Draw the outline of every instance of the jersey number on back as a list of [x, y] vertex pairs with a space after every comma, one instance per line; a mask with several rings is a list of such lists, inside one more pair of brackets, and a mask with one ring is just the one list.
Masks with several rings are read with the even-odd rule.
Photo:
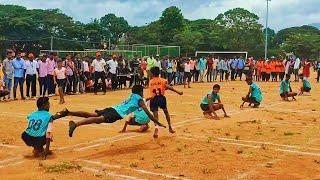
[[32, 120], [29, 121], [28, 128], [26, 129], [33, 129], [34, 131], [38, 131], [39, 130], [42, 123], [42, 120], [41, 119], [37, 120], [32, 119]]

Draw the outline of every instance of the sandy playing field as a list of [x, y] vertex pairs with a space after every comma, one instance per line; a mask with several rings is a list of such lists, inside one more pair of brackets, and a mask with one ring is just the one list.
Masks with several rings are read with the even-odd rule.
[[[68, 121], [80, 119], [71, 117], [61, 119], [56, 121], [54, 127], [54, 140], [52, 144], [54, 155], [45, 160], [31, 158], [31, 148], [26, 147], [20, 137], [26, 126], [26, 115], [35, 109], [35, 101], [19, 101], [4, 103], [0, 103], [0, 173], [1, 179], [163, 179], [320, 179], [320, 125], [319, 86], [312, 77], [312, 92], [310, 96], [298, 96], [296, 102], [281, 102], [279, 95], [279, 82], [258, 83], [263, 91], [264, 99], [260, 109], [245, 108], [240, 111], [241, 97], [246, 94], [248, 87], [244, 81], [228, 82], [219, 83], [222, 87], [220, 92], [223, 103], [231, 118], [223, 118], [219, 121], [204, 119], [200, 111], [199, 103], [202, 98], [211, 88], [213, 84], [193, 84], [191, 89], [176, 88], [184, 91], [184, 96], [179, 96], [171, 92], [167, 92], [167, 97], [175, 134], [169, 134], [167, 129], [161, 130], [159, 140], [152, 139], [153, 125], [147, 133], [137, 133], [133, 131], [138, 127], [129, 127], [127, 133], [119, 134], [124, 122], [120, 121], [113, 124], [105, 124], [84, 126], [76, 130], [73, 138], [68, 138]], [[119, 103], [127, 97], [131, 90], [124, 90], [96, 96], [90, 94], [74, 96], [66, 96], [66, 105], [58, 105], [57, 97], [51, 97], [51, 112], [59, 111], [66, 107], [71, 110], [93, 111]], [[292, 83], [293, 90], [297, 90], [301, 83]], [[161, 115], [161, 122], [165, 123], [164, 115]]]

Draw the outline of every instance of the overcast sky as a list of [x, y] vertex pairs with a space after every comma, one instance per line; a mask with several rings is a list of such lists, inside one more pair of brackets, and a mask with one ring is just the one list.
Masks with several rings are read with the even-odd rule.
[[[144, 25], [145, 23], [149, 23], [158, 19], [165, 8], [173, 5], [178, 6], [182, 11], [185, 18], [193, 20], [202, 18], [213, 19], [220, 13], [222, 13], [232, 8], [241, 7], [257, 14], [260, 18], [260, 23], [265, 24], [266, 10], [266, 0], [49, 0], [0, 0], [0, 4], [13, 4], [25, 6], [30, 9], [39, 8], [44, 9], [55, 8], [59, 8], [66, 14], [73, 17], [76, 20], [86, 23], [95, 18], [99, 18], [109, 13], [113, 13], [126, 19], [130, 25]], [[269, 27], [273, 29], [278, 30], [288, 27], [297, 26], [313, 23], [320, 23], [320, 0], [271, 0], [269, 8], [270, 15], [269, 22]]]

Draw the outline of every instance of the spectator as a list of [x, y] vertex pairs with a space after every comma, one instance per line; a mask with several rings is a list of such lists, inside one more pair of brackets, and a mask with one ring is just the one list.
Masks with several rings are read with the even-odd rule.
[[12, 63], [13, 61], [13, 56], [14, 52], [10, 51], [9, 50], [6, 54], [6, 59], [4, 59], [3, 64], [2, 70], [4, 75], [3, 79], [4, 83], [4, 85], [9, 92], [7, 99], [10, 100], [11, 97], [10, 96], [12, 87], [13, 71], [14, 70], [13, 67]]
[[171, 83], [173, 79], [172, 77], [173, 71], [173, 63], [171, 59], [168, 59], [167, 70], [168, 84], [172, 84]]
[[216, 81], [217, 79], [217, 74], [220, 72], [217, 70], [218, 62], [219, 64], [219, 59], [215, 58], [213, 58], [213, 63], [212, 67], [213, 67], [212, 71], [213, 77], [213, 81]]
[[74, 58], [69, 55], [68, 54], [65, 61], [65, 65], [64, 63], [66, 70], [68, 84], [67, 82], [66, 93], [67, 94], [72, 94], [72, 88], [74, 88], [73, 83], [74, 85], [75, 79], [74, 81], [75, 75], [75, 65], [73, 59]]
[[89, 82], [90, 78], [90, 71], [89, 66], [90, 68], [89, 63], [89, 57], [87, 56], [85, 57], [84, 57], [82, 62], [83, 70], [83, 76], [82, 74], [83, 82], [82, 80], [83, 85], [82, 86], [84, 89], [85, 91], [86, 84], [88, 80]]
[[13, 61], [12, 63], [14, 70], [14, 79], [13, 94], [14, 100], [17, 100], [16, 93], [16, 91], [19, 83], [20, 93], [21, 99], [25, 99], [23, 91], [23, 87], [25, 74], [25, 62], [21, 57], [21, 53], [19, 52], [17, 56]]
[[203, 83], [204, 81], [203, 80], [205, 73], [207, 62], [205, 58], [201, 57], [198, 62], [199, 66], [200, 78], [200, 82]]
[[161, 61], [161, 77], [165, 79], [167, 79], [168, 76], [167, 75], [168, 62], [168, 58], [166, 57], [164, 57]]
[[111, 58], [108, 62], [107, 60], [107, 64], [109, 68], [109, 77], [111, 78], [112, 84], [112, 90], [116, 90], [117, 88], [117, 79], [118, 63], [116, 59], [116, 55], [113, 55], [112, 60]]
[[230, 59], [230, 63], [231, 73], [231, 80], [234, 81], [236, 77], [237, 73], [238, 61], [236, 58], [236, 56], [234, 59]]
[[45, 96], [47, 89], [48, 85], [47, 81], [48, 67], [47, 59], [47, 55], [40, 55], [40, 61], [38, 61], [38, 69], [39, 79], [38, 77], [39, 84], [40, 96]]
[[48, 88], [47, 86], [48, 90], [48, 94], [50, 97], [55, 95], [55, 91], [54, 76], [54, 71], [56, 67], [56, 61], [58, 57], [57, 56], [55, 53], [51, 53], [49, 58], [47, 60], [48, 67], [47, 82]]
[[245, 65], [245, 62], [243, 58], [241, 56], [237, 61], [237, 75], [235, 75], [240, 77], [240, 80], [242, 80], [242, 76]]
[[316, 65], [317, 73], [317, 81], [319, 84], [320, 78], [320, 61], [319, 62], [318, 61]]
[[211, 55], [209, 55], [207, 59], [207, 82], [212, 82], [212, 78], [213, 74], [212, 75], [213, 71], [213, 60]]
[[310, 73], [311, 63], [309, 60], [305, 59], [303, 63], [303, 77], [305, 78], [309, 78], [310, 77]]
[[299, 81], [299, 71], [301, 66], [301, 62], [299, 58], [296, 58], [294, 63], [294, 67], [293, 68], [295, 77], [295, 81]]
[[26, 76], [26, 97], [29, 98], [30, 98], [30, 86], [31, 88], [31, 98], [34, 99], [36, 98], [36, 87], [37, 69], [38, 65], [37, 61], [34, 60], [34, 56], [33, 53], [29, 53], [28, 58], [25, 62]]
[[84, 89], [83, 84], [83, 79], [81, 77], [83, 74], [83, 66], [82, 62], [80, 58], [80, 54], [76, 54], [75, 58], [74, 59], [74, 67], [75, 65], [74, 73], [74, 77], [73, 92], [74, 94], [83, 93]]
[[104, 96], [106, 93], [106, 88], [105, 73], [105, 69], [106, 63], [104, 59], [102, 57], [101, 59], [101, 54], [100, 52], [96, 52], [96, 57], [93, 61], [91, 66], [93, 67], [95, 81], [94, 82], [94, 91], [95, 95], [97, 95], [98, 87], [98, 83], [100, 78], [102, 82], [102, 89]]

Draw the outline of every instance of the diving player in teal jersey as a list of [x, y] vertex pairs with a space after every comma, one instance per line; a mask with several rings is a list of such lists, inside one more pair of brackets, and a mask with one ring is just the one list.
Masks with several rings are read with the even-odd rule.
[[84, 117], [86, 118], [82, 120], [77, 122], [71, 121], [69, 123], [69, 136], [72, 137], [74, 131], [77, 127], [90, 124], [97, 123], [95, 124], [106, 123], [113, 123], [119, 120], [124, 118], [129, 114], [135, 111], [139, 108], [140, 108], [146, 113], [150, 120], [151, 120], [160, 126], [165, 127], [165, 126], [158, 122], [154, 117], [149, 111], [146, 106], [143, 100], [143, 86], [139, 85], [135, 85], [132, 89], [132, 94], [122, 103], [118, 105], [111, 107], [109, 107], [103, 110], [97, 110], [93, 113], [85, 112], [79, 111], [81, 112], [73, 112], [66, 109], [62, 112], [67, 115], [65, 116], [71, 116]]

